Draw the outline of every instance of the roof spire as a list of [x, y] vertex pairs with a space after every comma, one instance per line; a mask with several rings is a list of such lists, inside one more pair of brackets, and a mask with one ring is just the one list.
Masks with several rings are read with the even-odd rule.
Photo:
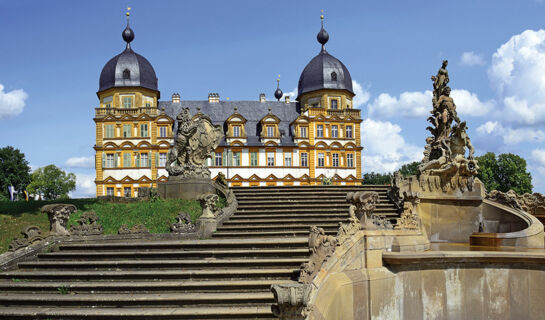
[[281, 97], [282, 99], [283, 94], [282, 90], [279, 88], [280, 76], [281, 75], [278, 75], [277, 82], [277, 88], [274, 94], [275, 98], [277, 98], [277, 101], [280, 101]]
[[126, 46], [126, 50], [131, 50], [130, 43], [134, 38], [134, 33], [132, 29], [130, 28], [129, 23], [130, 13], [131, 7], [128, 7], [127, 10], [126, 14], [127, 20], [127, 25], [125, 29], [124, 29], [122, 33], [122, 37], [127, 44]]
[[322, 44], [322, 52], [326, 52], [325, 45], [328, 41], [329, 39], [329, 35], [325, 29], [324, 28], [324, 20], [323, 9], [321, 10], [322, 14], [320, 17], [321, 21], [321, 29], [317, 36], [317, 38], [318, 42]]

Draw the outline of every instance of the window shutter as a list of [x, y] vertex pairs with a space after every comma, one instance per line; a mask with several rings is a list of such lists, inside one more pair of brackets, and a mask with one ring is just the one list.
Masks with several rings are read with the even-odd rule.
[[152, 151], [148, 152], [148, 161], [147, 165], [150, 169], [151, 168], [152, 156], [152, 152], [150, 152]]
[[102, 168], [106, 167], [105, 166], [105, 156], [106, 158], [105, 152], [102, 152]]
[[222, 162], [223, 166], [227, 166], [227, 153], [225, 150], [222, 154], [223, 159]]
[[155, 160], [155, 166], [156, 168], [159, 167], [159, 154], [160, 153], [156, 152], [155, 157], [156, 162]]
[[114, 159], [114, 167], [117, 168], [118, 166], [118, 162], [119, 158], [118, 160], [119, 157], [117, 153], [116, 152]]
[[140, 166], [140, 156], [138, 152], [136, 155], [135, 164], [135, 165], [138, 169]]

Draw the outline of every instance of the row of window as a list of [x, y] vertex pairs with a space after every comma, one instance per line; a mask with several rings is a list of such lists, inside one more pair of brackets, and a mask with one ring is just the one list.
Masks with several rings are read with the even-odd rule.
[[[341, 127], [340, 129], [338, 125], [331, 125], [331, 130], [330, 137], [333, 138], [337, 138], [342, 137], [342, 129]], [[316, 137], [321, 138], [327, 136], [327, 134], [324, 135], [324, 125], [317, 125], [316, 132]], [[345, 128], [344, 137], [347, 138], [352, 138], [353, 136], [353, 127], [351, 126], [346, 126]], [[306, 135], [306, 129], [305, 131], [305, 137]]]
[[[124, 124], [122, 128], [121, 137], [125, 138], [136, 137], [149, 137], [148, 124], [141, 124], [140, 127], [140, 132], [139, 130], [140, 135], [138, 135], [138, 132], [134, 132], [138, 129], [134, 128], [133, 130], [133, 125], [129, 124]], [[107, 124], [105, 127], [105, 138], [116, 138], [115, 128], [116, 129], [115, 125], [111, 124]], [[166, 138], [168, 132], [167, 127], [159, 127], [158, 130], [159, 137]]]
[[[215, 152], [214, 166], [241, 166], [241, 152], [224, 152]], [[340, 155], [337, 153], [332, 153], [329, 163], [332, 167], [340, 167]], [[266, 152], [267, 166], [275, 166], [275, 152]], [[326, 167], [326, 155], [323, 153], [318, 153], [317, 162], [317, 167]], [[250, 166], [258, 166], [258, 152], [250, 152]], [[308, 153], [302, 152], [300, 155], [300, 166], [304, 167], [308, 167]], [[354, 155], [349, 152], [346, 156], [346, 167], [354, 167]], [[292, 153], [284, 153], [284, 166], [292, 166]]]
[[[151, 152], [147, 153], [123, 153], [121, 158], [117, 153], [107, 153], [103, 159], [103, 168], [147, 168], [151, 167]], [[167, 153], [156, 153], [156, 167], [165, 167], [167, 158]]]
[[[134, 104], [134, 96], [122, 96], [121, 99], [121, 104], [122, 108], [133, 108]], [[103, 103], [105, 108], [112, 108], [113, 96], [108, 96], [103, 99]], [[146, 107], [152, 107], [154, 99], [152, 97], [144, 96], [143, 97], [144, 103], [142, 104]]]

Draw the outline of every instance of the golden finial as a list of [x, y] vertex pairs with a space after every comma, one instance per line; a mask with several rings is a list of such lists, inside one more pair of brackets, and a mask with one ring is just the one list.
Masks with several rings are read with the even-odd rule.
[[127, 7], [127, 9], [126, 16], [129, 17], [130, 15], [130, 13], [131, 7]]
[[277, 88], [279, 85], [280, 79], [280, 75], [278, 75], [277, 82]]
[[322, 13], [320, 17], [323, 22], [324, 19], [324, 15], [323, 14], [324, 10], [322, 8], [321, 13]]

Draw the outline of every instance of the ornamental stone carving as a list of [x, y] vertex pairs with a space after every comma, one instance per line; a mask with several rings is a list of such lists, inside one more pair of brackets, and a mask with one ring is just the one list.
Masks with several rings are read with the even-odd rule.
[[416, 210], [416, 206], [420, 203], [420, 194], [416, 192], [409, 192], [405, 191], [403, 194], [403, 211], [400, 218], [398, 219], [396, 224], [395, 229], [402, 230], [420, 230], [420, 219], [418, 214]]
[[174, 144], [169, 151], [167, 158], [166, 168], [169, 174], [169, 180], [171, 177], [186, 178], [210, 178], [210, 172], [206, 165], [206, 160], [219, 144], [223, 136], [223, 131], [221, 125], [213, 125], [209, 117], [199, 112], [193, 119], [190, 114], [189, 108], [183, 108], [176, 119], [177, 123], [177, 129]]
[[43, 236], [42, 236], [40, 228], [36, 226], [26, 226], [21, 232], [22, 237], [14, 239], [10, 244], [8, 251], [12, 252], [43, 240]]
[[310, 226], [309, 243], [309, 247], [311, 251], [311, 255], [308, 262], [303, 264], [301, 267], [299, 282], [307, 284], [311, 283], [321, 268], [323, 264], [334, 252], [337, 244], [337, 240], [335, 237], [326, 235], [324, 229], [314, 226]]
[[148, 234], [150, 233], [148, 229], [146, 228], [144, 224], [137, 224], [130, 228], [125, 224], [124, 224], [118, 229], [118, 234], [122, 235], [133, 234]]
[[497, 190], [493, 190], [488, 194], [486, 198], [493, 201], [506, 205], [515, 209], [521, 210], [527, 213], [534, 215], [541, 215], [545, 214], [545, 197], [543, 194], [537, 193], [530, 194], [526, 193], [522, 195], [518, 195], [515, 191], [511, 190], [505, 193]]
[[41, 207], [41, 212], [48, 214], [50, 225], [50, 234], [52, 235], [65, 236], [70, 234], [68, 230], [66, 229], [68, 220], [71, 214], [77, 211], [76, 205], [68, 204], [48, 204]]
[[99, 235], [103, 234], [103, 227], [98, 222], [99, 219], [97, 215], [94, 211], [88, 211], [84, 212], [78, 221], [78, 225], [70, 227], [70, 233], [73, 235], [87, 236], [88, 235]]
[[364, 191], [358, 191], [356, 192], [349, 192], [346, 197], [346, 200], [351, 203], [349, 210], [351, 218], [357, 219], [360, 223], [363, 229], [372, 230], [379, 229], [379, 225], [375, 224], [381, 220], [371, 216], [376, 207], [376, 204], [379, 203], [379, 194], [376, 192]]
[[178, 216], [176, 218], [177, 222], [171, 225], [170, 229], [172, 233], [188, 233], [195, 232], [196, 230], [196, 225], [191, 222], [191, 218], [189, 214], [185, 212], [180, 212]]
[[474, 148], [467, 133], [467, 124], [459, 119], [454, 101], [450, 96], [449, 78], [447, 69], [448, 61], [444, 60], [436, 76], [432, 76], [433, 86], [433, 109], [428, 120], [432, 125], [427, 128], [433, 136], [426, 138], [426, 145], [422, 162], [418, 169], [421, 188], [433, 191], [438, 189], [444, 192], [458, 189], [462, 191], [472, 190], [474, 179], [477, 174], [478, 168], [477, 162], [474, 158]]
[[219, 198], [217, 194], [206, 194], [199, 197], [199, 200], [201, 204], [201, 206], [203, 210], [201, 217], [203, 218], [210, 219], [215, 219], [218, 214], [218, 209], [216, 204]]
[[311, 311], [309, 304], [311, 291], [312, 290], [311, 285], [307, 284], [296, 283], [275, 284], [270, 287], [276, 303], [271, 307], [273, 314], [282, 320], [304, 320]]

